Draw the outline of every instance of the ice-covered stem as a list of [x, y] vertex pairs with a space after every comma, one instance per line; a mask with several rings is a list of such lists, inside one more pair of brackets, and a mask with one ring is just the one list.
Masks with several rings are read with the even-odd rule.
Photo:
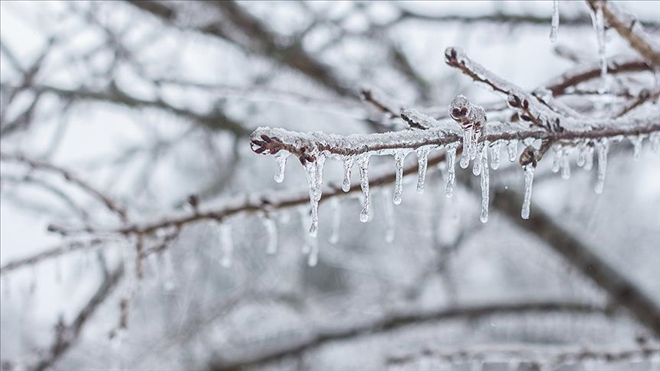
[[557, 131], [557, 115], [546, 107], [540, 104], [536, 98], [519, 87], [509, 82], [490, 71], [478, 63], [470, 59], [460, 48], [450, 47], [445, 50], [445, 60], [448, 65], [456, 68], [477, 82], [485, 84], [491, 88], [496, 92], [504, 94], [510, 107], [517, 109], [520, 113], [521, 119], [548, 130]]
[[85, 181], [76, 176], [68, 170], [50, 163], [40, 160], [32, 159], [20, 154], [16, 154], [0, 153], [0, 160], [4, 162], [14, 162], [21, 163], [27, 166], [31, 169], [44, 171], [60, 175], [68, 182], [76, 186], [92, 197], [100, 201], [110, 211], [118, 216], [122, 222], [127, 222], [127, 211], [119, 203], [95, 188]]
[[388, 115], [392, 118], [399, 117], [399, 112], [401, 108], [398, 104], [388, 97], [383, 93], [379, 91], [374, 88], [368, 87], [364, 87], [360, 89], [359, 94], [360, 98], [374, 107], [378, 110]]
[[304, 338], [296, 341], [286, 342], [281, 342], [275, 346], [268, 346], [260, 347], [258, 351], [244, 353], [224, 354], [218, 356], [210, 363], [210, 371], [232, 370], [238, 368], [247, 368], [268, 362], [273, 362], [288, 357], [298, 356], [307, 351], [313, 350], [330, 342], [354, 339], [365, 334], [376, 335], [390, 332], [406, 326], [416, 325], [438, 321], [465, 318], [476, 318], [498, 314], [504, 314], [511, 315], [537, 313], [559, 313], [588, 314], [605, 313], [606, 308], [587, 303], [563, 301], [539, 301], [533, 302], [490, 304], [457, 306], [452, 308], [438, 308], [398, 312], [387, 314], [380, 318], [339, 328], [335, 326], [317, 328]]
[[[385, 133], [359, 134], [344, 136], [319, 132], [308, 133], [294, 132], [283, 129], [264, 127], [258, 128], [251, 136], [252, 150], [259, 154], [275, 154], [282, 149], [297, 156], [303, 164], [315, 157], [309, 153], [313, 150], [324, 152], [330, 157], [340, 158], [346, 156], [354, 156], [370, 153], [377, 155], [393, 155], [396, 151], [405, 149], [414, 150], [423, 146], [434, 145], [438, 146], [461, 141], [462, 134], [451, 120], [437, 121], [437, 126], [426, 130], [409, 130]], [[560, 132], [552, 132], [533, 128], [525, 130], [499, 132], [499, 128], [507, 126], [497, 122], [488, 122], [492, 130], [486, 130], [482, 138], [492, 143], [499, 140], [506, 141], [515, 139], [521, 141], [528, 138], [547, 141], [595, 139], [644, 134], [660, 131], [660, 122], [654, 123], [651, 118], [644, 120], [636, 118], [602, 121], [601, 126], [593, 128], [586, 126], [581, 130], [564, 130]]]
[[55, 339], [48, 352], [42, 352], [43, 356], [27, 369], [35, 371], [40, 371], [53, 368], [53, 366], [69, 349], [77, 340], [87, 322], [98, 308], [109, 296], [120, 281], [124, 273], [124, 268], [121, 263], [114, 271], [105, 274], [103, 282], [96, 292], [74, 319], [72, 323], [66, 324], [62, 317], [56, 326]]
[[587, 0], [587, 3], [594, 12], [600, 9], [608, 25], [616, 30], [620, 36], [627, 40], [631, 47], [635, 49], [648, 63], [656, 68], [660, 68], [660, 47], [644, 31], [638, 20], [634, 19], [620, 10], [615, 4], [602, 0]]
[[631, 280], [600, 257], [572, 231], [561, 225], [550, 216], [538, 208], [530, 215], [528, 220], [520, 219], [521, 202], [522, 198], [519, 193], [510, 189], [497, 188], [494, 193], [492, 205], [520, 227], [529, 232], [534, 234], [557, 253], [563, 256], [566, 260], [608, 293], [613, 303], [627, 309], [645, 326], [656, 335], [660, 337], [660, 306], [650, 298]]

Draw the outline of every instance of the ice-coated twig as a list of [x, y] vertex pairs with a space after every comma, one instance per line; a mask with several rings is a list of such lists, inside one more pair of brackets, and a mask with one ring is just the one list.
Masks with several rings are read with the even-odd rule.
[[621, 11], [615, 4], [601, 0], [586, 0], [594, 13], [595, 12], [601, 11], [604, 19], [610, 27], [615, 29], [621, 37], [627, 40], [631, 47], [635, 49], [648, 63], [657, 68], [660, 67], [660, 46], [644, 32], [643, 28], [640, 22]]

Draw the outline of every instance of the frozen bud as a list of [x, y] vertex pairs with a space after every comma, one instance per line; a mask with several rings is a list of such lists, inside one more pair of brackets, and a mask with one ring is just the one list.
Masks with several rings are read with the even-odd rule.
[[537, 165], [536, 150], [532, 147], [526, 147], [521, 154], [519, 160], [520, 165], [524, 167], [530, 164], [534, 167], [538, 166]]
[[486, 123], [487, 119], [485, 111], [482, 107], [477, 105], [471, 104], [468, 114], [468, 120], [476, 126], [481, 127]]
[[457, 95], [451, 103], [449, 109], [449, 113], [450, 117], [456, 121], [462, 123], [466, 122], [468, 119], [468, 115], [470, 108], [471, 103], [469, 101], [466, 97], [462, 95]]
[[510, 93], [508, 97], [508, 102], [509, 106], [515, 108], [519, 108], [521, 105], [521, 101], [519, 97], [512, 93]]

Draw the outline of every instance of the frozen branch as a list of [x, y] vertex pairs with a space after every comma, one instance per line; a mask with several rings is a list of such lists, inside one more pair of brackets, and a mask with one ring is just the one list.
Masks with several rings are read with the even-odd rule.
[[229, 370], [281, 360], [286, 357], [297, 356], [303, 353], [320, 347], [330, 342], [353, 339], [361, 336], [378, 334], [392, 331], [407, 326], [419, 324], [461, 318], [472, 318], [501, 314], [543, 313], [558, 312], [577, 314], [604, 313], [604, 308], [587, 304], [572, 302], [557, 302], [549, 301], [543, 302], [488, 304], [482, 305], [466, 306], [390, 314], [382, 318], [362, 324], [317, 329], [296, 342], [274, 344], [270, 347], [262, 347], [259, 353], [249, 352], [243, 354], [236, 352], [226, 356], [218, 355], [211, 362], [210, 369], [214, 371]]
[[602, 0], [586, 0], [594, 13], [600, 9], [608, 25], [616, 30], [620, 36], [627, 40], [631, 47], [641, 54], [648, 64], [652, 65], [656, 69], [660, 68], [660, 48], [655, 41], [648, 37], [638, 20], [632, 18], [623, 12], [615, 5], [609, 2]]

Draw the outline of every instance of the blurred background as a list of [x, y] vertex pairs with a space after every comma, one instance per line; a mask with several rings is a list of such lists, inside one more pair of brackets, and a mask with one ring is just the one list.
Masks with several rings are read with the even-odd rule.
[[[416, 194], [414, 173], [405, 180], [402, 205], [390, 206], [392, 184], [374, 188], [372, 221], [359, 224], [360, 198], [352, 194], [321, 204], [318, 240], [308, 237], [308, 204], [261, 213], [241, 212], [224, 221], [234, 246], [229, 268], [220, 225], [207, 219], [185, 225], [167, 240], [167, 229], [155, 231], [153, 253], [142, 259], [142, 278], [136, 277], [136, 239], [106, 232], [121, 227], [120, 207], [138, 225], [192, 212], [188, 195], [196, 195], [201, 210], [212, 210], [248, 197], [307, 192], [304, 169], [292, 158], [283, 183], [274, 183], [275, 159], [251, 152], [248, 136], [259, 125], [345, 135], [406, 129], [404, 123], [359, 100], [359, 88], [369, 87], [408, 107], [441, 113], [458, 93], [488, 108], [504, 100], [444, 63], [444, 48], [455, 45], [493, 72], [531, 91], [570, 69], [599, 62], [598, 43], [586, 2], [561, 1], [558, 40], [550, 41], [552, 1], [340, 2], [191, 2], [126, 0], [101, 2], [0, 2], [1, 146], [1, 370], [213, 370], [234, 369], [365, 370], [660, 370], [660, 351], [653, 333], [540, 237], [532, 224], [526, 228], [494, 209], [487, 224], [479, 222], [480, 196], [468, 182], [459, 185], [452, 199], [445, 198], [443, 171], [429, 169], [425, 194]], [[639, 158], [634, 160], [629, 140], [611, 146], [604, 193], [594, 194], [595, 170], [574, 169], [569, 181], [551, 171], [551, 158], [540, 163], [535, 180], [531, 213], [544, 212], [630, 281], [658, 307], [660, 300], [660, 157], [645, 140]], [[653, 38], [660, 36], [660, 4], [656, 1], [624, 1], [618, 5], [638, 17]], [[523, 173], [516, 162], [510, 163], [503, 148], [501, 168], [491, 172], [491, 188], [523, 190]], [[637, 55], [617, 33], [608, 29], [606, 54], [609, 59]], [[324, 181], [340, 184], [343, 174], [341, 162], [327, 160]], [[616, 86], [657, 84], [651, 72], [612, 82]], [[395, 170], [391, 155], [371, 160], [373, 172]], [[60, 252], [12, 268], [10, 263], [52, 249]], [[88, 233], [61, 234], [48, 229], [49, 224], [88, 229]], [[302, 249], [318, 243], [318, 263], [311, 268]], [[580, 92], [598, 89], [598, 81], [591, 81], [564, 99], [580, 103]], [[562, 354], [578, 354], [591, 348], [596, 355], [556, 362]], [[627, 350], [633, 355], [616, 360], [606, 354]], [[337, 242], [330, 240], [337, 219], [340, 223]], [[274, 242], [278, 253], [266, 254]]]

